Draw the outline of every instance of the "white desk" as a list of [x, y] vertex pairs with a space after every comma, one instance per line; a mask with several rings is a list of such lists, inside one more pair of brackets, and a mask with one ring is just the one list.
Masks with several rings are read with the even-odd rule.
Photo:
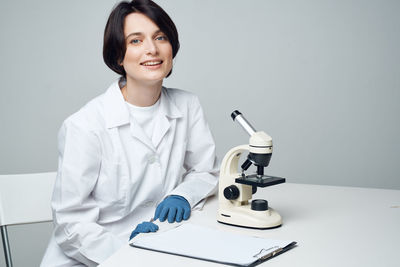
[[[297, 247], [259, 265], [275, 267], [287, 266], [325, 266], [354, 266], [373, 267], [380, 266], [391, 267], [400, 266], [400, 190], [391, 190], [345, 187], [311, 185], [299, 184], [283, 184], [259, 189], [254, 198], [266, 198], [271, 206], [283, 216], [283, 224], [280, 228], [269, 230], [254, 230], [228, 226], [216, 222], [216, 214], [218, 205], [216, 196], [208, 201], [202, 211], [193, 212], [189, 222], [216, 228], [225, 231], [239, 232], [269, 238], [298, 241]], [[125, 245], [99, 267], [163, 266], [188, 266], [192, 267], [203, 266], [224, 266], [219, 264], [144, 250], [130, 247]]]

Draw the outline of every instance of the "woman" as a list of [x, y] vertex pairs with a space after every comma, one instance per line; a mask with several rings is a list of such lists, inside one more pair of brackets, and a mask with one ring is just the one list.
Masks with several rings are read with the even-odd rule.
[[189, 219], [191, 209], [203, 199], [215, 191], [217, 180], [216, 176], [217, 168], [214, 142], [197, 97], [189, 92], [162, 87], [163, 79], [171, 74], [173, 62], [179, 48], [178, 35], [174, 24], [164, 10], [150, 0], [137, 0], [130, 2], [122, 2], [116, 6], [110, 15], [105, 29], [103, 55], [106, 64], [114, 71], [121, 75], [120, 79], [112, 84], [105, 93], [92, 100], [76, 113], [65, 120], [59, 132], [59, 167], [52, 200], [52, 205], [55, 229], [41, 266], [95, 266], [103, 261], [138, 233], [158, 230], [157, 225], [146, 221], [153, 219], [171, 222]]

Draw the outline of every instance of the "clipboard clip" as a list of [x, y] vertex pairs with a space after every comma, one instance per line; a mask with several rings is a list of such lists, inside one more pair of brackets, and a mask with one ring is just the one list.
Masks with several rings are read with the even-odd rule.
[[[252, 256], [260, 260], [264, 260], [275, 256], [277, 254], [282, 251], [282, 248], [277, 246], [275, 246], [268, 249], [261, 249], [259, 253], [255, 254], [256, 255]], [[274, 250], [268, 253], [267, 252], [271, 250]], [[265, 254], [266, 253], [268, 254]]]

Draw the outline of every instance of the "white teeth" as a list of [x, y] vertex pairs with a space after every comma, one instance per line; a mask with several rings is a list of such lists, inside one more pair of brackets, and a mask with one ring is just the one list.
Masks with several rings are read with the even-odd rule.
[[161, 63], [161, 61], [151, 61], [153, 62], [149, 62], [143, 63], [143, 65], [148, 66], [156, 65]]

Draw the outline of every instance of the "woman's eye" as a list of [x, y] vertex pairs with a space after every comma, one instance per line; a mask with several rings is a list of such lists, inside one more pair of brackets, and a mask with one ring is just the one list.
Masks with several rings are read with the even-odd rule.
[[156, 40], [167, 40], [167, 37], [165, 36], [160, 36], [156, 37]]
[[138, 39], [134, 39], [129, 42], [132, 44], [136, 44], [140, 43], [140, 40]]

